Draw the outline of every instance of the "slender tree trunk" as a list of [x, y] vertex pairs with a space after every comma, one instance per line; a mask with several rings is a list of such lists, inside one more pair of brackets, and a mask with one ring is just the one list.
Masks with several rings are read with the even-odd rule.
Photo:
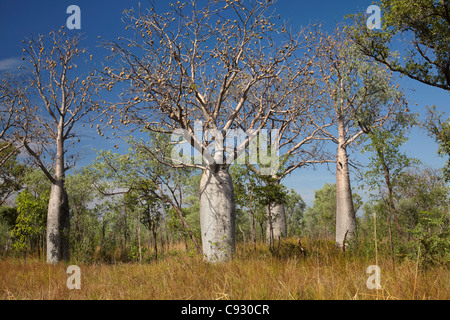
[[47, 263], [54, 264], [64, 260], [69, 261], [69, 230], [70, 226], [68, 197], [64, 186], [65, 172], [63, 126], [63, 119], [61, 119], [58, 129], [55, 174], [55, 180], [51, 187], [51, 192], [49, 201], [47, 221]]
[[198, 252], [201, 254], [202, 250], [202, 249], [195, 236], [192, 230], [184, 218], [183, 215], [182, 211], [180, 207], [175, 206], [172, 208], [174, 208], [178, 215], [182, 223], [183, 230], [184, 240], [186, 247], [186, 252], [188, 252], [188, 245], [187, 238], [185, 233], [186, 231], [193, 242]]
[[389, 209], [388, 224], [389, 237], [390, 247], [391, 257], [393, 269], [394, 273], [395, 271], [395, 261], [394, 254], [393, 241], [392, 237], [391, 218], [391, 214]]
[[223, 262], [231, 259], [235, 250], [235, 207], [233, 185], [228, 169], [228, 165], [212, 164], [207, 167], [203, 174], [200, 184], [200, 218], [203, 254], [206, 261], [215, 262]]
[[272, 248], [273, 244], [274, 237], [273, 234], [273, 222], [271, 210], [271, 206], [268, 206], [267, 209], [267, 215], [266, 234], [267, 240], [269, 243], [269, 247]]
[[141, 240], [141, 235], [140, 218], [140, 214], [138, 213], [136, 221], [137, 227], [137, 233], [138, 247], [139, 259], [139, 263], [142, 264], [142, 257]]
[[157, 226], [155, 222], [154, 221], [152, 228], [152, 233], [154, 241], [154, 246], [155, 258], [156, 262], [158, 258], [158, 254], [157, 237]]
[[398, 220], [398, 217], [393, 197], [392, 185], [390, 177], [390, 172], [388, 166], [387, 166], [383, 155], [381, 151], [379, 149], [378, 152], [379, 156], [382, 161], [382, 163], [384, 174], [385, 181], [388, 189], [388, 205], [394, 217], [394, 221], [398, 232], [400, 236], [403, 236], [403, 232]]
[[256, 248], [256, 229], [255, 216], [253, 208], [253, 192], [254, 191], [250, 190], [249, 207], [250, 216], [251, 222], [251, 229], [250, 231], [251, 235], [251, 240]]
[[336, 176], [336, 237], [335, 239], [337, 246], [341, 248], [345, 245], [344, 240], [348, 240], [355, 236], [356, 230], [356, 219], [353, 204], [348, 163], [348, 159], [345, 142], [345, 132], [343, 120], [340, 116], [338, 120], [339, 140], [337, 151]]

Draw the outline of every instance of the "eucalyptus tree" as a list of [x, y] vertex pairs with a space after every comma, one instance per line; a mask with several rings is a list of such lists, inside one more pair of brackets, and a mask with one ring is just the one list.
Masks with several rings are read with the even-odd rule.
[[393, 218], [397, 231], [400, 236], [403, 236], [403, 229], [399, 221], [398, 206], [398, 200], [395, 194], [395, 189], [398, 188], [398, 180], [400, 180], [406, 168], [417, 162], [417, 160], [407, 157], [405, 153], [401, 152], [400, 148], [403, 143], [407, 141], [407, 134], [409, 130], [416, 122], [416, 116], [412, 114], [398, 114], [396, 118], [391, 124], [382, 127], [370, 129], [366, 137], [367, 143], [363, 148], [364, 151], [370, 151], [372, 154], [370, 158], [369, 169], [366, 173], [365, 177], [366, 184], [372, 190], [377, 190], [381, 199], [386, 205], [388, 228], [392, 262], [394, 267], [394, 252], [392, 236], [391, 223]]
[[[350, 165], [348, 153], [348, 148], [357, 144], [360, 138], [371, 130], [382, 126], [390, 121], [395, 121], [397, 115], [403, 112], [407, 107], [402, 93], [397, 90], [398, 86], [393, 82], [391, 74], [387, 68], [373, 63], [368, 58], [358, 51], [352, 40], [337, 28], [333, 34], [326, 35], [318, 29], [308, 35], [308, 39], [311, 44], [317, 44], [311, 51], [306, 53], [311, 70], [315, 75], [321, 89], [321, 100], [323, 115], [320, 119], [330, 119], [334, 126], [321, 129], [322, 134], [328, 139], [337, 145], [336, 162], [336, 242], [340, 247], [356, 233], [356, 220], [350, 181]], [[313, 123], [319, 128], [323, 123], [317, 123], [312, 119]]]
[[64, 183], [66, 171], [75, 165], [76, 157], [75, 153], [68, 155], [68, 142], [72, 140], [72, 147], [77, 142], [76, 124], [85, 119], [90, 111], [94, 110], [97, 89], [93, 73], [83, 77], [77, 69], [77, 63], [83, 63], [82, 56], [86, 54], [86, 50], [80, 48], [81, 37], [77, 34], [66, 33], [63, 27], [57, 31], [52, 31], [47, 35], [40, 35], [23, 41], [23, 58], [28, 62], [26, 75], [27, 79], [25, 88], [27, 99], [22, 100], [24, 115], [21, 119], [26, 130], [21, 132], [21, 142], [35, 163], [42, 171], [51, 183], [51, 191], [48, 209], [47, 226], [47, 263], [53, 264], [69, 258], [69, 206], [67, 194]]
[[[235, 246], [235, 207], [232, 183], [229, 172], [229, 164], [243, 152], [250, 142], [267, 124], [267, 120], [274, 110], [284, 106], [263, 99], [266, 89], [271, 88], [275, 80], [283, 76], [296, 59], [295, 53], [301, 45], [301, 32], [292, 33], [286, 25], [278, 24], [271, 1], [254, 1], [243, 2], [227, 1], [199, 1], [171, 4], [171, 11], [157, 14], [152, 6], [149, 10], [127, 10], [124, 17], [127, 27], [134, 30], [132, 38], [106, 42], [105, 46], [111, 51], [111, 57], [116, 59], [117, 65], [106, 66], [103, 73], [105, 86], [110, 89], [117, 83], [123, 83], [122, 100], [103, 111], [107, 118], [111, 116], [110, 125], [127, 125], [136, 129], [147, 129], [162, 133], [176, 133], [183, 137], [188, 150], [195, 150], [193, 160], [182, 163], [176, 162], [171, 164], [173, 168], [190, 166], [203, 169], [203, 177], [200, 183], [200, 206], [203, 252], [207, 261], [225, 261], [232, 257]], [[244, 139], [239, 139], [239, 145], [224, 150], [223, 141], [234, 140], [239, 129], [247, 134]], [[286, 76], [284, 84], [288, 88], [293, 82]], [[252, 95], [259, 98], [249, 99]]]
[[[362, 14], [352, 15], [354, 23], [349, 29], [349, 33], [360, 51], [377, 62], [383, 64], [393, 71], [398, 72], [424, 84], [446, 90], [450, 89], [450, 37], [450, 8], [448, 0], [433, 1], [429, 0], [418, 0], [414, 1], [402, 0], [381, 0], [380, 9], [382, 13], [381, 30], [371, 30], [366, 27], [366, 17]], [[396, 46], [401, 43], [401, 47]]]
[[146, 141], [130, 138], [128, 142], [129, 146], [129, 152], [123, 155], [103, 150], [98, 152], [98, 156], [92, 166], [93, 174], [98, 177], [96, 188], [102, 196], [124, 195], [138, 203], [137, 208], [142, 211], [139, 220], [155, 235], [157, 222], [161, 217], [161, 207], [170, 206], [176, 213], [181, 223], [182, 227], [192, 240], [198, 252], [201, 253], [201, 247], [192, 229], [184, 217], [183, 212], [185, 201], [185, 188], [189, 186], [189, 181], [195, 173], [193, 168], [185, 168], [178, 170], [169, 170], [157, 159], [165, 159], [172, 149], [166, 147], [170, 144], [169, 137], [163, 135], [150, 132]]
[[428, 130], [429, 136], [433, 137], [438, 144], [438, 154], [442, 157], [448, 156], [448, 158], [445, 165], [443, 169], [445, 181], [450, 182], [450, 117], [445, 120], [445, 117], [443, 120], [444, 113], [441, 113], [436, 110], [435, 106], [428, 108], [427, 112], [427, 116], [426, 120], [423, 125]]

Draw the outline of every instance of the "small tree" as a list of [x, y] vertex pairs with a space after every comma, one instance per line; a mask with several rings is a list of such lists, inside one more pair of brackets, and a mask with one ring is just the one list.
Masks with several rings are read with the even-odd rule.
[[371, 142], [364, 146], [363, 151], [371, 151], [372, 153], [369, 169], [366, 173], [366, 182], [371, 190], [376, 189], [381, 196], [382, 200], [386, 203], [388, 228], [389, 232], [389, 239], [391, 250], [391, 255], [393, 266], [395, 266], [394, 257], [394, 252], [391, 227], [392, 215], [399, 235], [402, 236], [403, 232], [399, 221], [396, 204], [394, 190], [400, 177], [405, 169], [418, 160], [409, 158], [399, 150], [400, 146], [407, 140], [406, 135], [410, 127], [416, 123], [416, 119], [415, 115], [399, 114], [392, 124], [383, 128], [372, 128], [366, 137]]
[[[382, 0], [380, 8], [382, 15], [381, 30], [369, 30], [366, 26], [367, 17], [362, 14], [352, 15], [354, 23], [349, 29], [349, 33], [361, 52], [386, 66], [393, 71], [398, 72], [422, 83], [446, 90], [450, 90], [450, 44], [449, 40], [450, 36], [449, 1], [445, 0], [436, 1], [424, 0], [409, 1], [405, 0]], [[397, 40], [402, 43], [401, 53], [394, 49]]]
[[28, 248], [29, 250], [31, 245], [35, 248], [37, 248], [40, 257], [40, 247], [43, 243], [46, 226], [46, 215], [49, 197], [48, 192], [45, 193], [39, 197], [34, 197], [27, 189], [20, 193], [16, 200], [17, 206], [18, 216], [16, 220], [15, 225], [11, 233], [14, 239], [13, 249], [23, 252], [24, 260], [26, 259], [26, 254]]
[[284, 186], [278, 183], [274, 183], [274, 179], [269, 176], [263, 176], [259, 178], [265, 181], [264, 185], [255, 187], [255, 196], [258, 201], [262, 205], [267, 208], [267, 219], [268, 229], [267, 227], [268, 234], [266, 235], [269, 240], [269, 244], [272, 249], [274, 241], [281, 238], [281, 233], [276, 239], [274, 234], [273, 221], [282, 219], [277, 212], [272, 212], [272, 209], [278, 205], [283, 205], [283, 212], [284, 210], [284, 206], [286, 203], [286, 199], [287, 193]]
[[130, 145], [129, 153], [124, 155], [115, 154], [109, 151], [100, 151], [98, 157], [93, 165], [96, 174], [102, 178], [97, 187], [101, 194], [105, 195], [124, 194], [134, 193], [138, 200], [143, 201], [140, 208], [148, 209], [146, 203], [151, 204], [154, 200], [161, 206], [165, 204], [171, 207], [176, 213], [182, 224], [183, 229], [186, 231], [196, 247], [197, 251], [201, 253], [201, 248], [196, 238], [189, 225], [184, 218], [183, 210], [184, 204], [184, 200], [183, 196], [184, 188], [193, 174], [193, 170], [185, 167], [184, 170], [172, 171], [167, 170], [157, 159], [168, 157], [166, 153], [172, 151], [167, 148], [168, 142], [168, 137], [161, 134], [149, 133], [149, 139], [146, 143], [132, 139], [128, 141]]

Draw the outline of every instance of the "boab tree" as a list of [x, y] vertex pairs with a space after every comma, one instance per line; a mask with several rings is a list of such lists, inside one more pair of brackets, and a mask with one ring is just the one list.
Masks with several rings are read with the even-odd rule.
[[[450, 1], [446, 0], [435, 1], [427, 0], [417, 0], [413, 1], [403, 0], [381, 0], [380, 7], [382, 13], [381, 30], [371, 30], [365, 26], [367, 18], [364, 14], [351, 15], [354, 25], [349, 28], [349, 34], [357, 45], [360, 51], [375, 61], [383, 64], [393, 71], [398, 72], [424, 84], [443, 89], [448, 91], [450, 87]], [[402, 43], [401, 50], [393, 49], [398, 43]]]
[[74, 165], [76, 158], [74, 153], [66, 157], [68, 149], [67, 143], [71, 140], [73, 146], [76, 141], [75, 125], [83, 119], [95, 106], [93, 100], [97, 91], [92, 73], [88, 76], [82, 78], [77, 69], [77, 59], [82, 63], [81, 56], [86, 53], [84, 49], [79, 48], [80, 36], [76, 34], [67, 34], [62, 27], [58, 32], [53, 31], [45, 36], [33, 37], [24, 41], [24, 60], [29, 60], [27, 89], [28, 103], [24, 108], [26, 115], [23, 119], [26, 123], [27, 130], [21, 137], [23, 145], [29, 154], [51, 183], [51, 191], [48, 209], [47, 226], [47, 262], [52, 264], [69, 259], [69, 206], [67, 194], [64, 183], [66, 171]]
[[267, 195], [267, 200], [272, 197], [281, 201], [274, 201], [268, 204], [267, 209], [266, 237], [271, 245], [274, 240], [287, 236], [287, 228], [284, 204], [282, 200], [281, 181], [296, 169], [321, 163], [333, 161], [331, 156], [323, 149], [323, 143], [327, 138], [323, 136], [322, 131], [333, 124], [327, 119], [320, 119], [320, 105], [317, 100], [320, 95], [320, 89], [312, 77], [306, 61], [299, 60], [293, 71], [297, 77], [291, 76], [291, 84], [287, 89], [284, 85], [284, 79], [278, 79], [278, 85], [273, 85], [263, 98], [269, 101], [282, 103], [285, 108], [279, 108], [273, 111], [268, 120], [271, 127], [278, 128], [277, 134], [271, 137], [272, 144], [278, 146], [277, 169], [268, 176], [261, 176], [265, 167], [247, 163], [247, 168], [259, 177], [266, 184], [260, 190]]
[[[338, 27], [333, 34], [327, 35], [317, 29], [308, 35], [308, 41], [316, 45], [312, 51], [305, 54], [310, 58], [310, 66], [322, 88], [321, 100], [323, 114], [322, 119], [328, 118], [334, 123], [333, 127], [322, 129], [324, 136], [337, 145], [336, 166], [336, 242], [340, 247], [344, 246], [346, 241], [353, 237], [356, 231], [356, 220], [351, 191], [348, 149], [351, 145], [355, 145], [361, 136], [368, 133], [371, 128], [380, 127], [390, 121], [395, 121], [396, 115], [404, 111], [406, 106], [402, 93], [398, 91], [390, 73], [386, 68], [372, 63], [361, 53], [357, 49], [353, 42], [340, 31]], [[317, 123], [317, 127], [321, 127], [322, 123]]]
[[[229, 172], [230, 159], [236, 159], [254, 137], [266, 126], [268, 118], [274, 109], [282, 107], [278, 104], [273, 105], [264, 99], [248, 99], [252, 95], [264, 96], [265, 92], [294, 63], [296, 50], [300, 47], [299, 34], [293, 35], [285, 25], [276, 26], [271, 1], [250, 1], [245, 3], [234, 1], [209, 1], [200, 3], [193, 1], [188, 4], [178, 2], [171, 5], [171, 11], [163, 14], [156, 13], [153, 8], [146, 11], [128, 10], [124, 17], [128, 27], [134, 30], [134, 38], [106, 42], [106, 46], [120, 63], [115, 67], [106, 67], [104, 71], [106, 85], [110, 88], [116, 83], [123, 82], [128, 84], [121, 95], [122, 103], [114, 105], [105, 112], [105, 116], [114, 115], [109, 123], [114, 126], [118, 123], [170, 134], [176, 130], [201, 157], [190, 163], [174, 163], [173, 167], [191, 165], [204, 169], [200, 185], [200, 210], [203, 253], [207, 261], [224, 261], [232, 257], [235, 244], [235, 208], [232, 183]], [[246, 138], [234, 140], [238, 130], [247, 133]], [[223, 148], [222, 141], [230, 141], [228, 148]], [[215, 153], [210, 149], [210, 143], [215, 144]], [[287, 78], [284, 85], [289, 86], [291, 82]]]

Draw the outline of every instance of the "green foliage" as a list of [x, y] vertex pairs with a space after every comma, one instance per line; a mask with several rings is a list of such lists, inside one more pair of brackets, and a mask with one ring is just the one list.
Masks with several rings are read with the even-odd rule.
[[[391, 232], [395, 259], [403, 259], [407, 257], [416, 260], [419, 254], [419, 262], [421, 267], [425, 268], [432, 265], [448, 263], [448, 245], [450, 220], [449, 213], [449, 189], [446, 185], [440, 171], [433, 169], [422, 169], [414, 168], [401, 173], [397, 180], [395, 190], [396, 209], [399, 223], [403, 228], [404, 233], [402, 238], [397, 232]], [[386, 257], [390, 256], [389, 235], [389, 212], [387, 203], [382, 199], [374, 199], [364, 205], [362, 217], [358, 220], [359, 240], [359, 250], [368, 256], [373, 257], [375, 253], [374, 238], [374, 221], [373, 216], [376, 212], [376, 219], [378, 255]], [[418, 251], [420, 246], [420, 255]]]
[[16, 222], [16, 220], [18, 216], [17, 208], [15, 207], [0, 206], [0, 220], [4, 222], [8, 227], [13, 228]]
[[[323, 188], [315, 191], [315, 197], [313, 206], [307, 208], [303, 216], [303, 230], [302, 234], [314, 238], [322, 238], [329, 239], [334, 238], [336, 222], [336, 184], [325, 184]], [[353, 193], [352, 196], [356, 213], [362, 205], [362, 198], [357, 193]]]
[[423, 126], [428, 130], [430, 136], [434, 137], [439, 146], [438, 150], [438, 154], [442, 157], [448, 156], [447, 161], [443, 169], [444, 175], [447, 182], [450, 182], [450, 117], [445, 121], [442, 120], [443, 113], [437, 113], [435, 106], [427, 108], [427, 118]]
[[306, 208], [306, 204], [300, 194], [296, 193], [295, 189], [290, 189], [286, 196], [285, 211], [287, 223], [287, 229], [288, 237], [297, 236], [298, 238], [301, 234], [303, 226], [303, 218], [304, 212]]
[[[448, 90], [450, 89], [449, 79], [450, 57], [448, 53], [450, 49], [450, 31], [448, 15], [450, 3], [446, 0], [437, 1], [431, 0], [381, 0], [382, 24], [382, 30], [369, 30], [366, 26], [367, 18], [365, 14], [352, 15], [348, 16], [353, 19], [353, 25], [347, 29], [350, 35], [364, 54], [388, 66], [391, 70], [395, 71], [426, 84]], [[404, 43], [409, 43], [401, 53], [393, 50], [396, 38]]]
[[261, 176], [260, 179], [264, 181], [264, 185], [258, 185], [254, 187], [255, 196], [258, 202], [264, 206], [272, 206], [278, 204], [286, 204], [287, 199], [287, 193], [286, 189], [283, 185], [278, 182], [280, 181], [269, 176]]
[[38, 238], [43, 234], [46, 228], [46, 224], [49, 196], [49, 192], [45, 193], [39, 197], [35, 197], [27, 189], [20, 193], [16, 200], [18, 216], [14, 227], [11, 233], [14, 239], [13, 249], [20, 251], [26, 251], [29, 247], [30, 243]]
[[414, 259], [419, 259], [421, 268], [428, 268], [437, 265], [450, 263], [450, 217], [448, 213], [437, 216], [429, 212], [421, 211], [419, 217], [418, 222], [415, 227], [411, 232], [414, 237], [414, 241], [410, 242], [411, 250], [408, 256]]
[[89, 262], [93, 260], [95, 249], [99, 241], [99, 236], [98, 231], [100, 223], [99, 218], [90, 206], [96, 199], [97, 194], [94, 188], [94, 184], [96, 177], [89, 168], [85, 168], [75, 172], [67, 177], [65, 181], [65, 185], [68, 195], [69, 200], [71, 233], [70, 231], [70, 243], [71, 255], [77, 262]]
[[373, 128], [364, 139], [366, 143], [362, 149], [362, 153], [371, 152], [369, 168], [365, 174], [365, 184], [369, 190], [375, 190], [379, 191], [382, 186], [388, 184], [386, 187], [393, 188], [396, 184], [403, 171], [414, 164], [419, 164], [418, 160], [407, 157], [406, 154], [400, 151], [400, 147], [407, 141], [407, 134], [410, 128], [417, 123], [417, 115], [404, 112], [398, 113], [393, 121], [382, 128]]
[[14, 146], [10, 146], [4, 149], [1, 149], [8, 144], [4, 142], [0, 142], [0, 162], [2, 162], [0, 166], [0, 204], [4, 202], [13, 192], [18, 191], [22, 188], [23, 180], [24, 175], [27, 173], [27, 169], [25, 165], [18, 162], [17, 157], [18, 153], [14, 151]]

